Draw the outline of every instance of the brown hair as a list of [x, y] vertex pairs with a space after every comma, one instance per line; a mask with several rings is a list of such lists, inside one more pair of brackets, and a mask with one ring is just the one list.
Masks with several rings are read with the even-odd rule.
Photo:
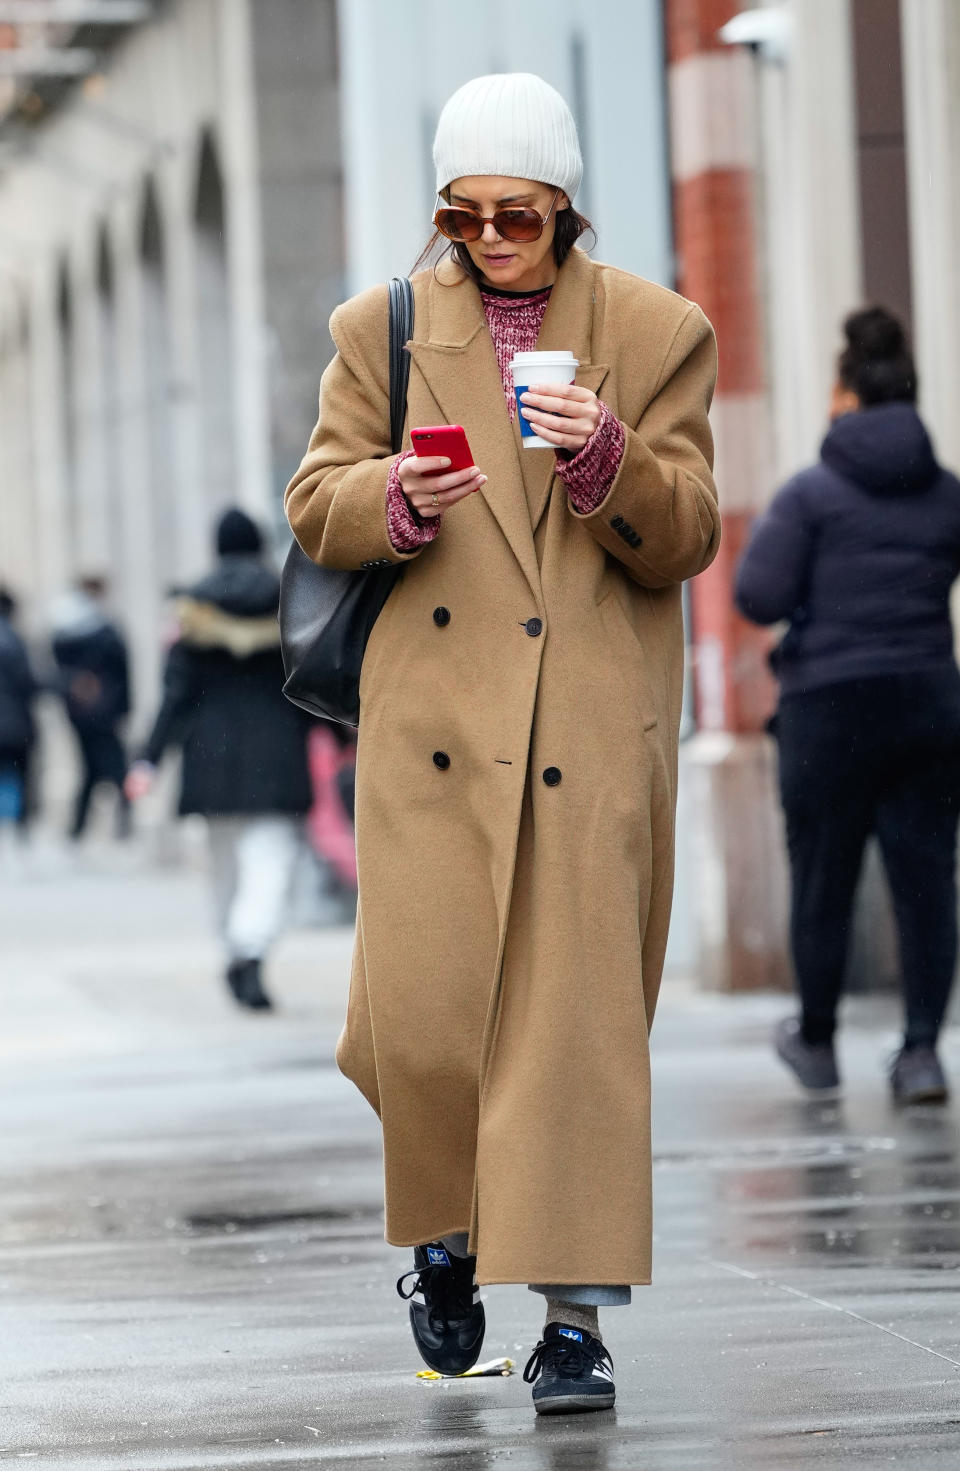
[[882, 306], [874, 306], [851, 313], [842, 325], [847, 344], [838, 359], [838, 375], [842, 386], [854, 392], [864, 406], [897, 401], [915, 402], [917, 395], [917, 373], [905, 330], [899, 319]]
[[[596, 244], [596, 232], [591, 222], [571, 206], [557, 212], [553, 242], [554, 256], [557, 266], [561, 266], [580, 237], [587, 232], [592, 234]], [[480, 285], [483, 280], [482, 274], [471, 258], [465, 243], [448, 241], [445, 248], [434, 263], [434, 271], [445, 256], [449, 255], [460, 266], [464, 273]], [[438, 244], [446, 238], [436, 229], [411, 268], [411, 274], [427, 266]]]

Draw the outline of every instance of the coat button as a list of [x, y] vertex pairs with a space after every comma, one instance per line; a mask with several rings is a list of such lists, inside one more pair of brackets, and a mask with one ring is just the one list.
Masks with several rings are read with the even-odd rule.
[[528, 635], [532, 637], [537, 637], [542, 633], [543, 625], [542, 620], [536, 617], [528, 619], [525, 625], [525, 629]]
[[450, 611], [446, 607], [440, 606], [433, 611], [433, 620], [438, 627], [445, 627], [450, 623], [451, 619]]
[[451, 764], [449, 755], [443, 751], [435, 751], [432, 758], [436, 767], [441, 770], [447, 770]]
[[559, 785], [562, 780], [562, 773], [559, 768], [550, 766], [543, 771], [543, 781], [549, 787], [555, 787]]

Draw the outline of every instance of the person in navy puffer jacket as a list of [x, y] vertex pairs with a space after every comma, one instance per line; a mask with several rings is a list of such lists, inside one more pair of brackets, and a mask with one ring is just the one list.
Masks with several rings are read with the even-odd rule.
[[886, 310], [875, 306], [849, 316], [820, 463], [791, 478], [757, 522], [738, 572], [736, 596], [741, 613], [758, 624], [789, 624], [772, 660], [782, 691], [775, 722], [792, 882], [791, 944], [801, 1004], [801, 1017], [784, 1020], [776, 1030], [776, 1051], [807, 1088], [826, 1092], [840, 1085], [833, 1044], [855, 893], [867, 837], [876, 834], [891, 890], [899, 933], [906, 1020], [904, 1040], [890, 1071], [894, 1097], [903, 1102], [944, 1101], [949, 1090], [935, 1048], [950, 996], [957, 955], [956, 835], [960, 803], [960, 677], [954, 656], [949, 596], [960, 569], [960, 481], [940, 465], [915, 407], [917, 375], [902, 326]]

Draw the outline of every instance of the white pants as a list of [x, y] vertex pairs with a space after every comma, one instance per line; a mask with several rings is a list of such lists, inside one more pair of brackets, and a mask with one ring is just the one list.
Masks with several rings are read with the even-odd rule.
[[261, 959], [282, 928], [285, 919], [301, 841], [301, 819], [279, 815], [211, 817], [208, 822], [213, 887], [220, 929], [230, 960]]

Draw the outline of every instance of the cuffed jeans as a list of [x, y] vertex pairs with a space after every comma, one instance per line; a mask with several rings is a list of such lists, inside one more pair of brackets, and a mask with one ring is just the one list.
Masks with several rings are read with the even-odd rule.
[[[630, 1285], [546, 1284], [529, 1284], [529, 1290], [548, 1297], [584, 1306], [613, 1306], [630, 1304], [632, 1294]], [[460, 1232], [442, 1238], [443, 1244], [453, 1255], [464, 1256], [468, 1255], [468, 1233]]]

